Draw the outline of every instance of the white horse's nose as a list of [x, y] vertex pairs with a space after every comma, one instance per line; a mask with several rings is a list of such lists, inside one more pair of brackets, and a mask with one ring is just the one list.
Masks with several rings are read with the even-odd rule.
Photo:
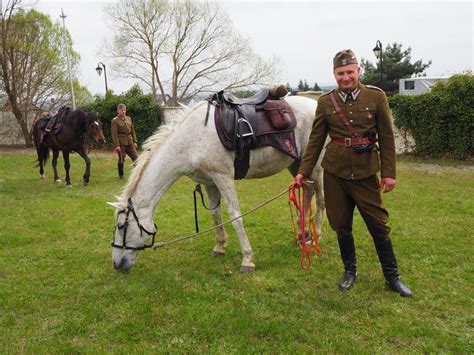
[[115, 260], [113, 260], [113, 266], [115, 270], [119, 270], [122, 267], [123, 259], [121, 259], [120, 262], [118, 262]]

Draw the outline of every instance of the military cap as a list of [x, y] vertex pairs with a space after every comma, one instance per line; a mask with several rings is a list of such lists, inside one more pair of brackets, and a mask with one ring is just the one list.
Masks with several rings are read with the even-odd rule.
[[339, 67], [351, 64], [358, 64], [357, 58], [351, 49], [346, 49], [341, 51], [336, 54], [333, 60], [333, 69], [335, 69]]

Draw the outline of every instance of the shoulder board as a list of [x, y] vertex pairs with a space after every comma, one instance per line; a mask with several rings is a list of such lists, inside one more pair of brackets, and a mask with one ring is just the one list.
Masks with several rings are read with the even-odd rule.
[[320, 98], [324, 96], [326, 96], [330, 94], [335, 91], [334, 89], [321, 95], [318, 97]]
[[380, 88], [372, 85], [365, 85], [367, 88], [371, 89], [375, 89], [383, 92], [384, 91]]

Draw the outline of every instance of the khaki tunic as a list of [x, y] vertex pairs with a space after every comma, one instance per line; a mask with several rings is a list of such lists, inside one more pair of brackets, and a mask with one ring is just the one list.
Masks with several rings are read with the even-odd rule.
[[[338, 93], [341, 91], [338, 87], [335, 91], [336, 101], [355, 130], [362, 135], [370, 130], [378, 134], [378, 149], [357, 154], [351, 147], [346, 147], [328, 142], [322, 163], [322, 167], [330, 173], [344, 179], [357, 180], [366, 178], [381, 170], [381, 177], [396, 178], [395, 148], [392, 119], [385, 93], [377, 87], [359, 84], [360, 91], [355, 101], [349, 98], [344, 102]], [[319, 98], [315, 117], [308, 145], [298, 172], [306, 177], [310, 176], [323, 148], [328, 134], [332, 138], [351, 138], [351, 133], [344, 125], [337, 113], [327, 92]]]
[[131, 118], [129, 116], [121, 117], [117, 116], [112, 120], [111, 127], [112, 139], [115, 146], [130, 146], [137, 143], [136, 133], [135, 132]]

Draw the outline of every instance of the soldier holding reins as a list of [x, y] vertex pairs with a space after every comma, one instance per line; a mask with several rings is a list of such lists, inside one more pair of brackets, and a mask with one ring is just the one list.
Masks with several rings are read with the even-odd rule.
[[123, 179], [124, 173], [124, 161], [127, 154], [134, 162], [138, 158], [137, 151], [137, 140], [131, 117], [126, 115], [126, 105], [122, 103], [117, 105], [117, 116], [112, 120], [111, 125], [112, 140], [115, 146], [115, 151], [119, 155], [118, 166], [118, 174], [120, 179]]
[[[299, 186], [310, 176], [324, 146], [328, 134], [330, 138], [322, 163], [324, 170], [324, 189], [328, 221], [337, 234], [340, 252], [345, 271], [339, 285], [340, 290], [349, 290], [353, 285], [357, 277], [355, 245], [352, 230], [354, 208], [357, 207], [373, 239], [385, 279], [389, 288], [404, 297], [412, 296], [410, 289], [402, 283], [399, 276], [397, 263], [392, 245], [388, 223], [388, 213], [383, 204], [380, 191], [389, 192], [393, 190], [396, 182], [395, 165], [395, 146], [391, 115], [385, 93], [376, 87], [359, 83], [360, 71], [356, 55], [349, 49], [338, 52], [333, 59], [334, 76], [338, 85], [337, 89], [323, 95], [319, 99], [309, 143], [294, 183]], [[381, 173], [380, 183], [377, 175], [379, 169]]]

